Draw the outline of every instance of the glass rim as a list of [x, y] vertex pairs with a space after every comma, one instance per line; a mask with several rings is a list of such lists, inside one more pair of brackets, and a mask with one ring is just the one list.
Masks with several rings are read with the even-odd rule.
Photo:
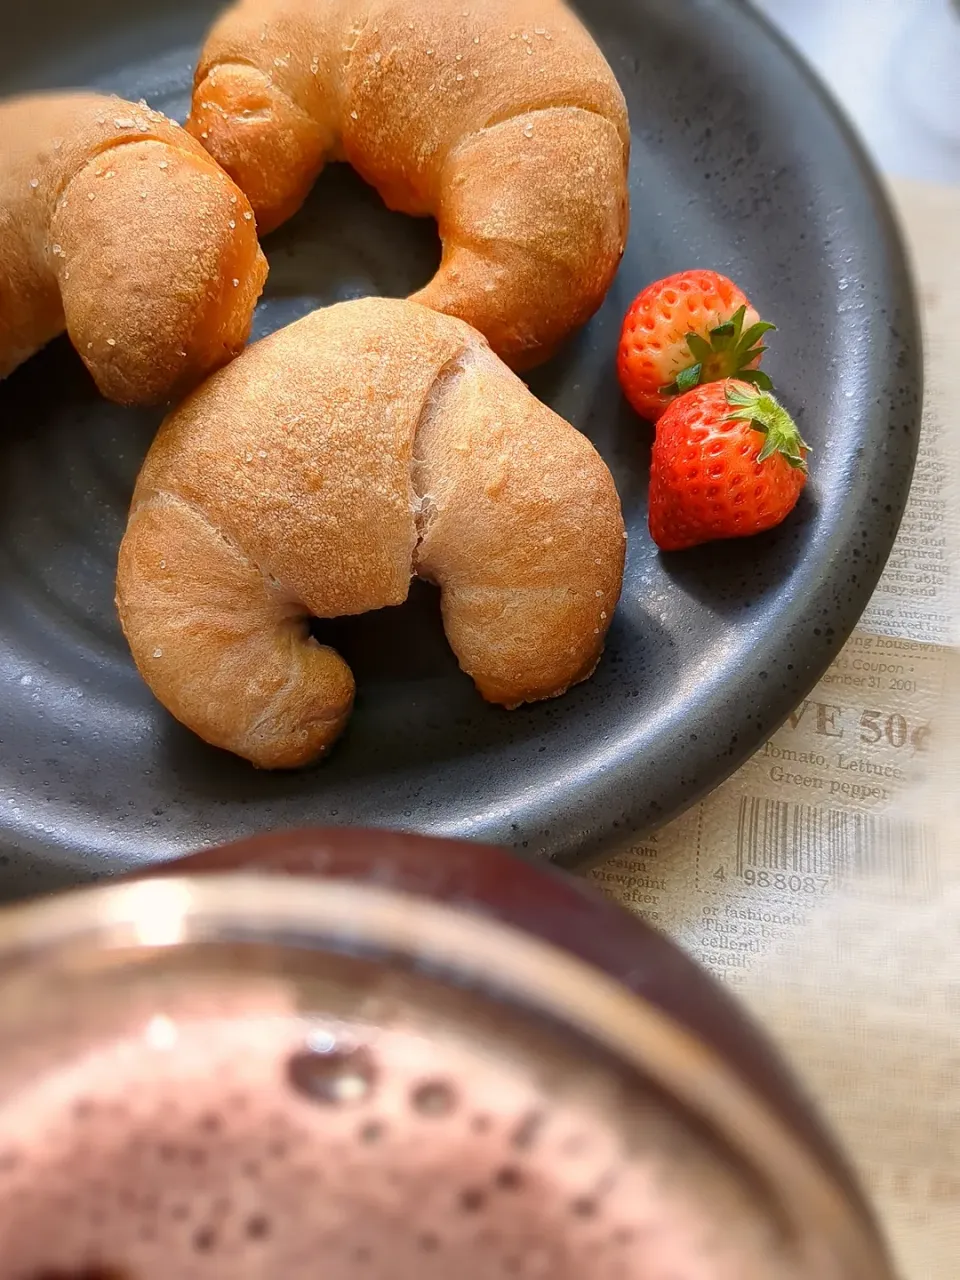
[[85, 946], [113, 950], [159, 949], [219, 943], [294, 946], [319, 951], [429, 960], [431, 977], [446, 974], [482, 979], [482, 994], [534, 1008], [584, 1036], [651, 1081], [707, 1126], [763, 1180], [805, 1251], [811, 1276], [825, 1272], [818, 1242], [826, 1238], [845, 1275], [888, 1280], [891, 1274], [880, 1243], [840, 1186], [795, 1133], [741, 1079], [719, 1053], [654, 1005], [585, 961], [532, 934], [486, 916], [375, 884], [259, 874], [250, 871], [160, 877], [74, 889], [51, 897], [0, 908], [0, 996], [7, 978], [36, 962]]

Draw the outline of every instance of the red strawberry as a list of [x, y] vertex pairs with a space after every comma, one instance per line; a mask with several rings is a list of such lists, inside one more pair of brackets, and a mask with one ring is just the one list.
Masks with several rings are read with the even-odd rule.
[[766, 391], [772, 388], [769, 377], [756, 369], [764, 350], [761, 337], [776, 326], [762, 321], [743, 293], [731, 280], [710, 270], [695, 270], [677, 274], [647, 286], [635, 300], [624, 321], [618, 355], [618, 374], [626, 397], [639, 414], [656, 422], [674, 398], [699, 384], [737, 376]]
[[676, 399], [658, 421], [652, 455], [649, 513], [650, 533], [661, 551], [681, 550], [714, 539], [748, 536], [776, 526], [792, 511], [807, 479], [806, 455], [809, 449], [789, 415], [772, 395], [738, 379], [702, 385]]

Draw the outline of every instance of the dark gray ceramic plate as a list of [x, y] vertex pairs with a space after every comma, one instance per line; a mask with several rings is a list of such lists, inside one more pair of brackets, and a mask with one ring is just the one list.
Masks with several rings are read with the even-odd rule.
[[[322, 627], [358, 674], [359, 696], [352, 727], [328, 764], [297, 775], [265, 775], [206, 747], [164, 714], [140, 682], [121, 638], [112, 604], [115, 554], [135, 473], [160, 416], [123, 411], [100, 402], [70, 348], [60, 341], [0, 387], [3, 460], [0, 476], [0, 895], [14, 896], [164, 859], [184, 850], [274, 827], [349, 822], [483, 838], [574, 865], [598, 856], [634, 831], [651, 831], [719, 782], [759, 745], [817, 679], [855, 623], [888, 555], [908, 489], [918, 434], [920, 378], [917, 326], [901, 249], [873, 175], [849, 133], [810, 76], [760, 22], [735, 0], [584, 0], [583, 10], [625, 88], [634, 130], [632, 234], [623, 268], [602, 312], [559, 359], [530, 378], [535, 391], [593, 438], [615, 473], [631, 535], [625, 589], [605, 657], [594, 679], [559, 701], [509, 714], [483, 705], [444, 645], [435, 595], [418, 587], [404, 608]], [[649, 431], [622, 403], [612, 365], [620, 318], [636, 290], [652, 279], [695, 264], [730, 273], [780, 329], [769, 367], [814, 449], [811, 484], [790, 522], [767, 537], [669, 557], [657, 555], [645, 529]], [[4, 18], [0, 91], [91, 83], [183, 115], [195, 51], [216, 5], [208, 0], [32, 0]], [[261, 335], [321, 304], [366, 293], [405, 294], [427, 279], [439, 255], [433, 226], [389, 214], [349, 171], [329, 170], [304, 213], [268, 242], [272, 273], [256, 327]]]

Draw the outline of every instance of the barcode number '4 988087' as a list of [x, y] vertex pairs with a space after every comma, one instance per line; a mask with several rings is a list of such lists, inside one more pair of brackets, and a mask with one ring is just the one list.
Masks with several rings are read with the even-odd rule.
[[935, 843], [933, 834], [918, 824], [875, 814], [747, 796], [740, 798], [736, 846], [736, 874], [747, 884], [807, 893], [824, 891], [828, 883], [881, 875], [895, 878], [908, 888], [931, 888], [936, 871]]

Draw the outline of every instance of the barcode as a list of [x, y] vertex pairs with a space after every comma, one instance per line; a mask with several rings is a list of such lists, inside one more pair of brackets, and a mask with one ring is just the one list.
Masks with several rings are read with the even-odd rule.
[[844, 880], [878, 874], [899, 879], [905, 886], [930, 888], [935, 885], [937, 864], [935, 836], [921, 825], [879, 815], [752, 797], [741, 797], [737, 831], [737, 871], [741, 876], [747, 867], [803, 875], [828, 876]]

